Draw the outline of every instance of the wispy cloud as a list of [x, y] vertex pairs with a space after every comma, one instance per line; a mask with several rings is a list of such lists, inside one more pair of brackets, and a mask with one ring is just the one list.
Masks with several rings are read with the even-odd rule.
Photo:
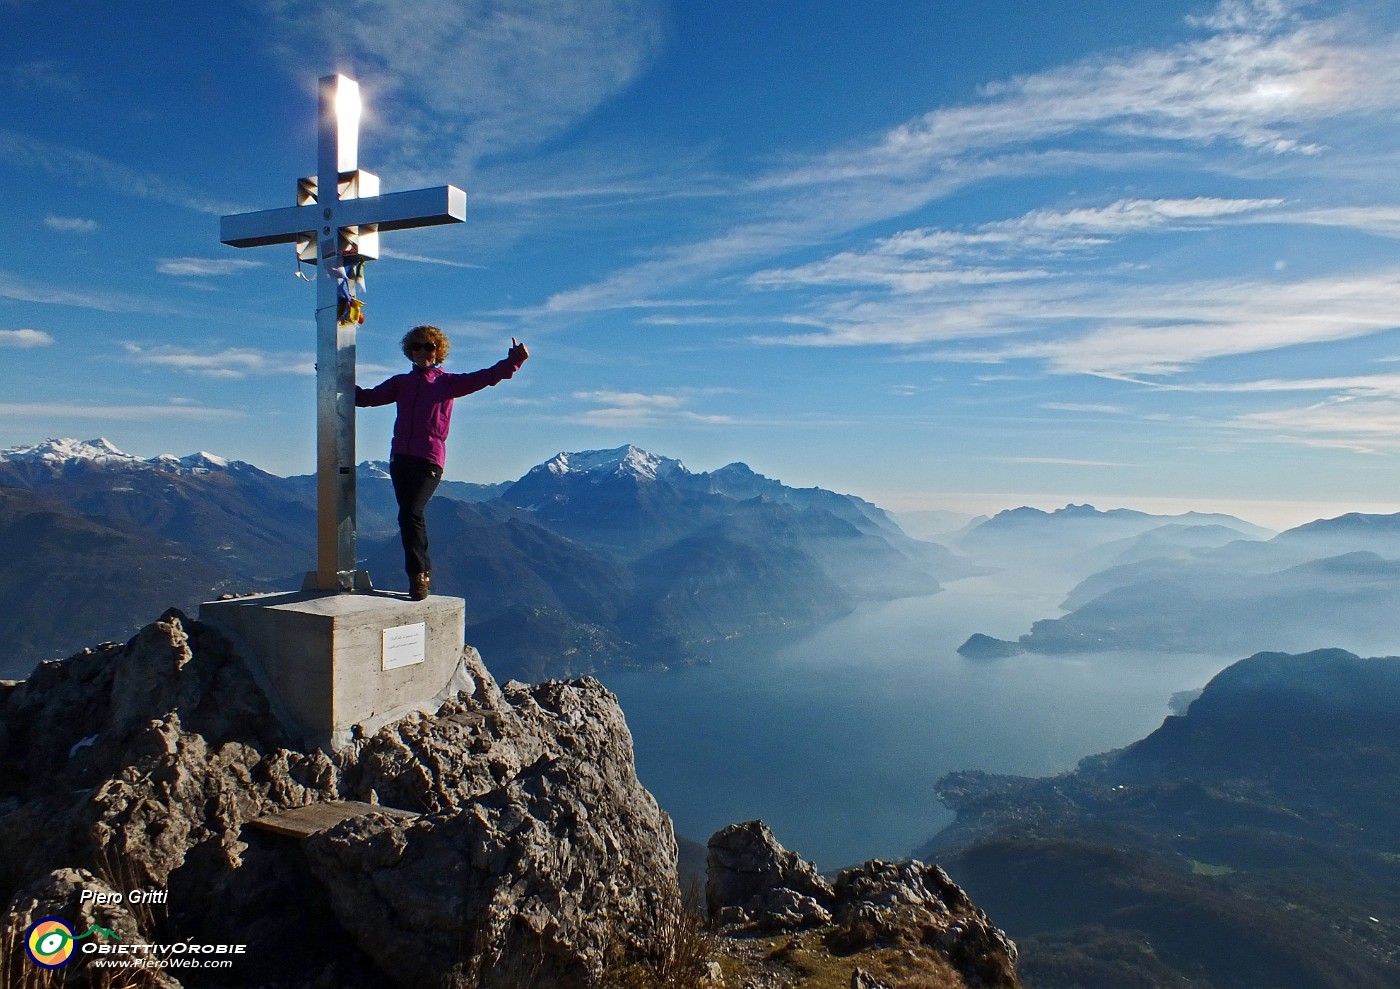
[[[1056, 273], [1044, 267], [1024, 268], [1027, 257], [1048, 256], [1099, 249], [1119, 237], [1137, 233], [1194, 230], [1231, 217], [1279, 206], [1281, 199], [1230, 199], [1198, 197], [1189, 199], [1125, 199], [1103, 207], [1063, 210], [1037, 209], [1015, 218], [984, 223], [968, 231], [927, 228], [909, 230], [880, 240], [864, 251], [845, 251], [824, 260], [794, 268], [759, 271], [747, 279], [750, 285], [771, 288], [830, 285], [860, 285], [885, 288], [898, 292], [920, 292], [944, 286], [974, 286], [1048, 278]], [[979, 262], [1009, 259], [1020, 262], [1009, 267], [989, 267]]]
[[270, 18], [269, 33], [280, 41], [286, 63], [301, 69], [307, 49], [326, 52], [333, 63], [347, 67], [373, 95], [366, 126], [393, 131], [398, 164], [430, 169], [446, 166], [467, 170], [484, 155], [531, 147], [564, 131], [648, 68], [664, 40], [660, 6], [647, 0], [526, 0], [504, 6], [445, 0], [425, 0], [412, 4], [360, 4], [351, 17], [339, 5], [263, 0]]
[[1332, 392], [1358, 397], [1400, 397], [1400, 374], [1372, 374], [1313, 378], [1285, 379], [1265, 379], [1241, 382], [1201, 382], [1185, 384], [1142, 382], [1160, 390], [1205, 393], [1261, 394], [1319, 391]]
[[56, 342], [53, 337], [46, 332], [30, 328], [12, 329], [0, 329], [0, 348], [12, 348], [25, 349], [52, 345]]
[[235, 258], [215, 259], [186, 257], [178, 258], [158, 259], [156, 267], [160, 273], [176, 277], [220, 277], [264, 266], [264, 262], [245, 258]]
[[476, 264], [403, 252], [381, 247], [380, 256], [384, 258], [431, 265], [443, 266], [461, 269], [481, 269], [486, 266]]
[[1332, 448], [1367, 454], [1400, 451], [1400, 397], [1367, 399], [1339, 397], [1301, 407], [1248, 413], [1229, 420], [1226, 425], [1237, 429], [1266, 434], [1269, 440], [1316, 448]]
[[173, 402], [169, 404], [135, 405], [92, 405], [65, 402], [61, 403], [0, 403], [0, 417], [31, 418], [45, 421], [57, 419], [90, 420], [96, 422], [109, 421], [160, 421], [169, 419], [190, 420], [225, 420], [246, 418], [248, 414], [238, 410], [216, 408]]
[[757, 337], [755, 342], [807, 346], [891, 345], [910, 347], [1001, 337], [996, 343], [931, 350], [921, 356], [933, 359], [995, 363], [1013, 360], [1036, 360], [1053, 373], [1119, 377], [1175, 374], [1211, 359], [1367, 336], [1400, 326], [1400, 268], [1294, 281], [1223, 280], [1149, 284], [1067, 280], [1023, 290], [934, 299], [927, 296], [836, 302], [824, 307], [819, 316], [820, 329], [781, 337]]
[[1172, 47], [1083, 60], [1068, 66], [987, 86], [980, 101], [935, 110], [893, 130], [872, 145], [838, 153], [773, 178], [787, 185], [845, 183], [855, 178], [910, 176], [960, 157], [1091, 133], [1131, 141], [1160, 141], [1201, 145], [1223, 141], [1264, 153], [1314, 153], [1320, 148], [1300, 132], [1304, 124], [1394, 104], [1400, 85], [1394, 62], [1395, 38], [1343, 38], [1339, 22], [1303, 20], [1296, 12], [1303, 4], [1266, 2], [1221, 4], [1215, 15], [1193, 21], [1207, 34], [1197, 41]]
[[1040, 408], [1052, 411], [1061, 411], [1081, 413], [1106, 414], [1111, 414], [1115, 415], [1124, 414], [1125, 410], [1121, 406], [1106, 404], [1086, 403], [1050, 402], [1041, 403]]
[[116, 291], [98, 291], [78, 290], [25, 280], [0, 270], [0, 298], [8, 298], [20, 301], [67, 306], [107, 312], [129, 312], [168, 315], [183, 315], [187, 312], [181, 307], [161, 300], [132, 295]]
[[594, 426], [621, 427], [655, 425], [663, 423], [728, 424], [734, 421], [731, 416], [696, 412], [686, 407], [698, 394], [714, 394], [716, 390], [700, 391], [689, 389], [670, 393], [649, 393], [610, 391], [576, 392], [573, 397], [580, 401], [595, 406], [569, 419]]
[[19, 62], [11, 67], [10, 72], [17, 87], [21, 90], [42, 92], [71, 98], [80, 94], [82, 88], [78, 82], [77, 77], [61, 62], [51, 59], [31, 59]]
[[[1385, 120], [1400, 100], [1400, 42], [1392, 35], [1349, 33], [1346, 20], [1307, 20], [1293, 3], [1223, 4], [1195, 22], [1202, 35], [1190, 43], [1087, 58], [1064, 67], [988, 85], [976, 100], [935, 110], [839, 151], [784, 165], [735, 189], [731, 197], [738, 222], [722, 235], [673, 246], [601, 280], [553, 295], [546, 308], [557, 313], [595, 311], [749, 265], [763, 265], [795, 249], [809, 249], [879, 221], [905, 215], [983, 180], [1125, 169], [1157, 158], [1164, 165], [1220, 163], [1222, 148], [1232, 148], [1241, 159], [1300, 162], [1320, 176], [1336, 164], [1320, 132], [1349, 117]], [[1031, 236], [1060, 251], [1092, 245], [1099, 236], [1221, 220], [1235, 213], [1262, 212], [1280, 205], [1276, 199], [1203, 198], [1123, 200], [1109, 207], [1031, 212], [1013, 226], [941, 234], [968, 251]], [[990, 272], [939, 264], [932, 253], [924, 265], [875, 265], [878, 252], [860, 251], [840, 259], [865, 268], [851, 272], [834, 260], [804, 268], [768, 269], [749, 284], [833, 284], [850, 276], [915, 291], [931, 282], [955, 284], [1041, 278], [1040, 268]]]
[[1010, 463], [1050, 465], [1060, 465], [1086, 467], [1131, 468], [1142, 466], [1138, 464], [1122, 462], [1067, 458], [1045, 457], [997, 457], [989, 458], [998, 462]]
[[89, 218], [65, 217], [53, 215], [46, 215], [43, 222], [46, 226], [55, 231], [69, 233], [92, 233], [98, 229], [98, 222]]
[[0, 127], [0, 160], [14, 167], [58, 176], [79, 186], [104, 188], [137, 198], [175, 205], [208, 214], [219, 215], [240, 212], [243, 208], [162, 177], [142, 172], [85, 150], [43, 140]]
[[123, 346], [129, 360], [144, 366], [165, 368], [206, 377], [234, 379], [265, 375], [310, 375], [315, 373], [314, 358], [308, 355], [292, 353], [271, 353], [248, 348], [227, 348], [216, 351], [200, 351], [171, 346], [149, 347], [126, 341]]

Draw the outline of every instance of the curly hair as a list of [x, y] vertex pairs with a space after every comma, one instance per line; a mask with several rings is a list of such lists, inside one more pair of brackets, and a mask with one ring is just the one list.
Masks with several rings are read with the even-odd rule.
[[438, 327], [428, 324], [413, 327], [403, 338], [401, 344], [404, 355], [412, 360], [413, 356], [409, 348], [410, 343], [417, 341], [425, 341], [433, 343], [436, 347], [436, 364], [442, 364], [446, 359], [450, 350], [450, 342], [444, 332]]

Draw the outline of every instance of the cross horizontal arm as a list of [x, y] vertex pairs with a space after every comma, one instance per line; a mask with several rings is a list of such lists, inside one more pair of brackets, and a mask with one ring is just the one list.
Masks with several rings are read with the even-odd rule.
[[222, 243], [237, 247], [254, 247], [295, 242], [300, 234], [318, 229], [322, 221], [321, 208], [315, 204], [301, 206], [293, 206], [226, 216], [221, 217], [220, 232]]
[[466, 217], [466, 196], [464, 191], [451, 185], [364, 198], [340, 200], [332, 205], [333, 217], [328, 220], [324, 216], [326, 207], [319, 203], [223, 216], [221, 220], [221, 242], [236, 247], [254, 247], [295, 242], [300, 234], [315, 231], [328, 224], [337, 228], [377, 224], [381, 232], [460, 222]]
[[338, 227], [377, 224], [381, 232], [460, 222], [466, 218], [466, 193], [462, 190], [451, 185], [341, 201], [335, 206], [335, 222]]

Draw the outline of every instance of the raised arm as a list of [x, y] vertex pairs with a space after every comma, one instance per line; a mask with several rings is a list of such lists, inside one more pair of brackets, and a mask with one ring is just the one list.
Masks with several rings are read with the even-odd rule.
[[512, 377], [529, 357], [526, 346], [512, 338], [512, 344], [507, 357], [488, 368], [468, 373], [444, 375], [453, 398], [461, 397], [497, 384]]
[[373, 388], [365, 389], [357, 385], [355, 391], [355, 406], [360, 407], [376, 407], [391, 404], [397, 400], [398, 382], [401, 376], [397, 375], [386, 380]]

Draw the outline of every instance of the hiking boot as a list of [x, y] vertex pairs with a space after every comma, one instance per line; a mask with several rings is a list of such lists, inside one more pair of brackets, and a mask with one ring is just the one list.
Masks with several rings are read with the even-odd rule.
[[425, 600], [430, 595], [430, 572], [423, 572], [410, 576], [410, 598], [415, 601]]

